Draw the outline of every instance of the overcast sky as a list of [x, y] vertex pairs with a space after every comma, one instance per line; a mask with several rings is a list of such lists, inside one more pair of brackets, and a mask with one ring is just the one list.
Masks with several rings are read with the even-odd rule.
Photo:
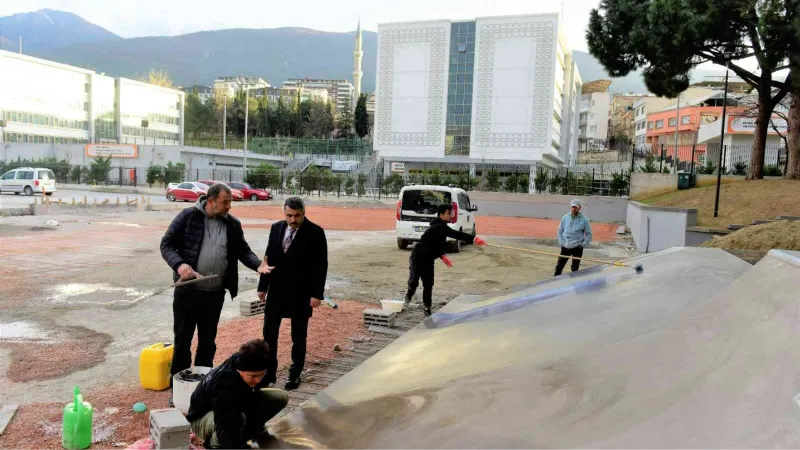
[[[72, 12], [123, 37], [134, 37], [156, 35], [175, 35], [207, 30], [234, 28], [268, 28], [296, 26], [326, 31], [353, 31], [360, 15], [363, 29], [375, 31], [379, 23], [416, 20], [455, 19], [550, 12], [561, 12], [561, 0], [304, 0], [297, 1], [237, 0], [224, 2], [214, 0], [0, 0], [0, 16], [4, 16], [46, 8]], [[563, 0], [568, 38], [573, 49], [586, 51], [585, 32], [590, 11], [600, 0]]]

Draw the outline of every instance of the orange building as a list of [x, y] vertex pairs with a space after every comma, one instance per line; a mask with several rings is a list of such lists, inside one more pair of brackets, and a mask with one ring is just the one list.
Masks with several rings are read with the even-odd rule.
[[[703, 125], [717, 121], [722, 114], [723, 92], [716, 92], [710, 96], [696, 100], [680, 106], [680, 111], [676, 111], [676, 107], [674, 106], [647, 115], [647, 125], [646, 142], [651, 148], [652, 153], [659, 155], [663, 148], [664, 156], [676, 156], [675, 146], [676, 134], [676, 126], [678, 131], [678, 156], [681, 161], [691, 160], [692, 146], [698, 142], [698, 131]], [[729, 115], [744, 110], [738, 106], [739, 100], [729, 95], [727, 109]], [[705, 146], [695, 146], [695, 159], [705, 150]]]

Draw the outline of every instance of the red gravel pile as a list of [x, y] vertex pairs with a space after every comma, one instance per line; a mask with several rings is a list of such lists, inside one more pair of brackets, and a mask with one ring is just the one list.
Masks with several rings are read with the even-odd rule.
[[[157, 392], [147, 391], [139, 387], [138, 381], [134, 376], [127, 386], [117, 384], [84, 392], [84, 398], [94, 407], [94, 440], [93, 449], [117, 449], [122, 448], [148, 435], [149, 413], [137, 414], [132, 411], [133, 404], [140, 401], [145, 402], [149, 409], [158, 409], [167, 407], [169, 391]], [[21, 405], [17, 414], [0, 440], [0, 448], [41, 449], [61, 449], [61, 431], [62, 409], [71, 399], [72, 386], [65, 386], [63, 403]], [[323, 306], [315, 311], [309, 325], [307, 361], [309, 365], [332, 358], [337, 354], [332, 348], [338, 343], [344, 350], [348, 346], [348, 337], [358, 336], [363, 332], [362, 311], [370, 305], [352, 301], [341, 301], [337, 310]], [[259, 316], [234, 319], [220, 325], [217, 337], [217, 354], [214, 363], [219, 363], [235, 352], [244, 341], [261, 337], [263, 317]], [[282, 323], [278, 355], [281, 368], [290, 365], [291, 336], [289, 319]], [[60, 347], [57, 351], [50, 351], [49, 356], [53, 358], [62, 351]], [[38, 368], [40, 363], [29, 362]]]
[[58, 378], [76, 371], [86, 369], [101, 363], [105, 360], [105, 347], [112, 342], [111, 336], [103, 333], [97, 333], [83, 327], [66, 327], [64, 331], [65, 340], [50, 343], [40, 342], [6, 342], [0, 341], [0, 348], [6, 348], [11, 349], [10, 363], [6, 376], [11, 382], [24, 382]]

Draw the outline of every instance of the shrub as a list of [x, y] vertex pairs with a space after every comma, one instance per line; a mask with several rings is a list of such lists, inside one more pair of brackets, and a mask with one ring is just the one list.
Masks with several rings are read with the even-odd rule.
[[486, 176], [487, 188], [490, 191], [495, 192], [500, 190], [501, 183], [500, 178], [500, 174], [494, 169], [492, 169], [487, 172]]
[[151, 185], [159, 183], [164, 181], [164, 167], [160, 165], [152, 165], [152, 164], [148, 166], [146, 173], [146, 182]]
[[747, 169], [747, 164], [741, 161], [740, 161], [736, 163], [735, 163], [732, 170], [731, 169], [731, 174], [734, 175], [741, 176], [746, 175]]
[[780, 176], [782, 175], [781, 170], [777, 165], [766, 165], [763, 170], [763, 175], [766, 176]]
[[345, 194], [348, 196], [352, 196], [353, 195], [355, 191], [355, 186], [356, 180], [353, 176], [348, 175], [345, 180], [344, 183]]
[[714, 173], [716, 169], [716, 167], [712, 161], [708, 160], [707, 160], [705, 165], [704, 166], [698, 167], [697, 172], [700, 174], [707, 174], [709, 175]]
[[645, 164], [639, 166], [639, 171], [645, 173], [658, 173], [659, 171], [658, 167], [655, 162], [655, 158], [654, 155], [648, 153], [645, 158]]
[[537, 173], [534, 179], [535, 188], [538, 193], [542, 193], [547, 190], [548, 182], [548, 172], [540, 168]]
[[610, 183], [610, 190], [609, 194], [612, 196], [620, 196], [626, 193], [628, 189], [630, 175], [623, 173], [612, 173], [612, 179]]
[[277, 167], [262, 162], [259, 166], [249, 169], [245, 177], [245, 182], [257, 188], [279, 188], [281, 183], [281, 174]]

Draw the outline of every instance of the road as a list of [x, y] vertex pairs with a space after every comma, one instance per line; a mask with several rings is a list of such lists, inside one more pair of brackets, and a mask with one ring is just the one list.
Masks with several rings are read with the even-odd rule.
[[[78, 202], [83, 201], [84, 195], [87, 199], [92, 204], [95, 200], [99, 203], [107, 199], [114, 204], [118, 197], [122, 203], [126, 199], [141, 198], [141, 194], [130, 194], [110, 193], [82, 190], [57, 190], [51, 197], [51, 202], [58, 202], [59, 197], [64, 202], [71, 203], [73, 198]], [[42, 195], [35, 195], [31, 197], [9, 193], [3, 193], [0, 197], [0, 208], [16, 208], [28, 206], [36, 200], [40, 199]], [[152, 195], [144, 194], [153, 204], [160, 203], [170, 203], [163, 195]]]

